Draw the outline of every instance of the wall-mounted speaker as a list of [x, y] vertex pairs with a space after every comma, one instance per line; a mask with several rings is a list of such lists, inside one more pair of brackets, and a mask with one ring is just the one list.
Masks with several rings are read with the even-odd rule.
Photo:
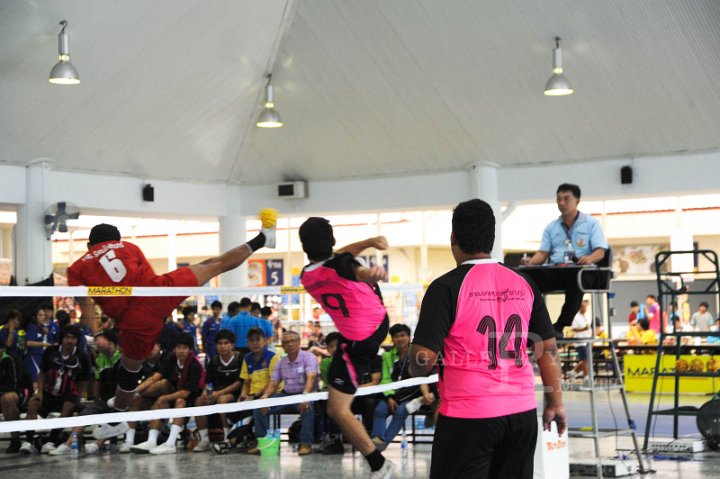
[[142, 195], [143, 201], [148, 202], [153, 202], [154, 200], [154, 188], [151, 184], [147, 184], [143, 186]]
[[623, 166], [620, 171], [621, 180], [621, 184], [632, 184], [633, 180], [633, 171], [631, 166]]

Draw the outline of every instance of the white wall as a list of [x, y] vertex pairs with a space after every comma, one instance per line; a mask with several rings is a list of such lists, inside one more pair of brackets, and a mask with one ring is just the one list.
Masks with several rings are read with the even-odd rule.
[[[309, 182], [309, 198], [296, 200], [277, 199], [275, 185], [235, 185], [149, 181], [155, 188], [155, 202], [142, 202], [141, 191], [145, 181], [140, 178], [75, 173], [54, 170], [50, 202], [65, 200], [77, 204], [86, 213], [112, 212], [146, 216], [167, 215], [178, 217], [216, 217], [231, 214], [253, 215], [261, 207], [272, 206], [284, 213], [301, 215], [340, 212], [447, 207], [469, 198], [469, 171], [425, 175], [326, 182]], [[605, 160], [576, 164], [501, 168], [498, 172], [500, 201], [553, 201], [556, 186], [561, 182], [573, 182], [582, 186], [584, 198], [616, 198], [720, 191], [720, 153], [644, 158], [632, 160]], [[0, 204], [17, 205], [25, 202], [25, 167], [0, 165]], [[634, 181], [632, 185], [620, 185], [620, 167], [633, 163]]]

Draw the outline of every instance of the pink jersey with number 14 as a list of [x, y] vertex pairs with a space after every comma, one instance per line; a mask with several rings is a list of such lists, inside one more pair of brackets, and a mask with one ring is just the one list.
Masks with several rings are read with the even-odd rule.
[[534, 298], [532, 288], [524, 278], [510, 269], [490, 260], [474, 260], [463, 264], [474, 264], [464, 279], [459, 294], [455, 320], [444, 342], [442, 376], [440, 381], [441, 413], [448, 417], [471, 418], [486, 418], [503, 416], [528, 411], [536, 408], [533, 371], [527, 355], [527, 339]]

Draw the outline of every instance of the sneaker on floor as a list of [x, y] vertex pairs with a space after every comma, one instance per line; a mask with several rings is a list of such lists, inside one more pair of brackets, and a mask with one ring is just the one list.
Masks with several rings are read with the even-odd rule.
[[201, 441], [197, 443], [193, 449], [192, 448], [193, 452], [205, 452], [209, 450], [210, 448], [210, 441], [206, 439], [202, 439]]
[[259, 219], [261, 220], [262, 226], [260, 231], [265, 235], [266, 240], [264, 246], [268, 248], [275, 248], [276, 242], [276, 226], [278, 214], [277, 210], [270, 208], [264, 208], [259, 213]]
[[40, 451], [43, 454], [49, 454], [56, 449], [56, 448], [55, 444], [51, 442], [46, 442], [48, 443], [43, 444]]
[[312, 454], [312, 449], [311, 445], [304, 444], [300, 444], [298, 448], [298, 455], [301, 456]]
[[176, 454], [177, 450], [174, 444], [163, 443], [155, 448], [150, 450], [150, 454], [155, 455], [161, 455]]
[[211, 444], [211, 448], [214, 453], [222, 455], [238, 452], [235, 446], [229, 441], [223, 441], [223, 442]]
[[134, 453], [144, 454], [148, 454], [151, 450], [156, 448], [158, 444], [148, 441], [144, 442], [130, 447], [130, 451]]
[[30, 454], [37, 453], [38, 451], [36, 447], [32, 444], [29, 442], [23, 442], [20, 447], [19, 452], [25, 454]]
[[93, 437], [98, 440], [108, 439], [116, 437], [127, 432], [129, 428], [128, 424], [125, 422], [120, 422], [122, 423], [105, 424], [98, 426], [93, 432]]
[[49, 450], [49, 455], [56, 456], [65, 455], [69, 455], [71, 452], [71, 448], [65, 444], [63, 443], [50, 451]]
[[[96, 454], [98, 453], [100, 449], [98, 445], [94, 442], [90, 442], [85, 444], [84, 448], [84, 452], [87, 454]], [[129, 453], [129, 448], [128, 451]]]
[[124, 454], [132, 452], [131, 449], [132, 445], [130, 445], [126, 442], [124, 442], [118, 447], [118, 451], [120, 454]]
[[22, 444], [20, 440], [18, 439], [11, 439], [10, 444], [5, 450], [5, 453], [8, 454], [16, 453], [20, 452], [20, 449]]
[[255, 447], [248, 450], [247, 450], [246, 454], [255, 455], [260, 455], [260, 451], [258, 447]]
[[395, 469], [395, 464], [386, 458], [382, 468], [376, 471], [371, 472], [370, 479], [390, 479], [393, 477]]
[[325, 444], [321, 451], [322, 454], [326, 455], [341, 454], [345, 453], [344, 443], [343, 445], [342, 439], [337, 439]]

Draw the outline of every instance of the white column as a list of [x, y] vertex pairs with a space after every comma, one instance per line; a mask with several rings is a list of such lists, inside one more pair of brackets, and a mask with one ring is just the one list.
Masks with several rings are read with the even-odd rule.
[[[219, 218], [219, 244], [220, 254], [247, 242], [246, 216], [238, 215], [227, 215]], [[248, 278], [247, 262], [238, 268], [223, 274], [219, 278], [219, 284], [223, 287], [247, 287], [248, 283], [247, 276]]]
[[486, 202], [492, 207], [496, 221], [495, 234], [495, 240], [492, 255], [493, 258], [502, 260], [503, 256], [501, 235], [503, 217], [500, 207], [498, 185], [498, 176], [497, 171], [500, 165], [490, 162], [483, 161], [474, 164], [471, 169], [470, 180], [470, 190], [473, 198], [478, 198]]
[[39, 158], [28, 163], [26, 167], [26, 197], [25, 204], [19, 206], [17, 212], [17, 223], [15, 227], [15, 257], [14, 266], [16, 279], [19, 285], [31, 284], [47, 278], [52, 272], [51, 243], [46, 234], [44, 223], [44, 213], [49, 204], [47, 196], [49, 191], [51, 166], [54, 161], [50, 158]]

